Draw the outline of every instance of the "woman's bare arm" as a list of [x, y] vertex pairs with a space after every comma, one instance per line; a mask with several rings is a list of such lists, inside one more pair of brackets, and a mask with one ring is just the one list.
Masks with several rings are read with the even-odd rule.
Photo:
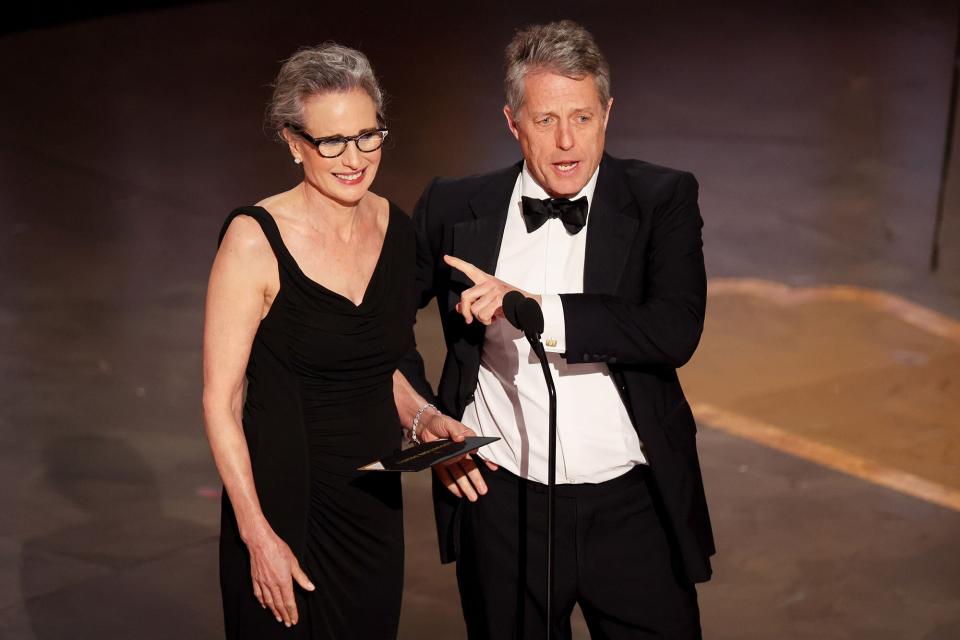
[[269, 284], [265, 274], [269, 272], [271, 259], [275, 263], [268, 243], [256, 222], [242, 215], [231, 223], [215, 259], [208, 284], [204, 329], [203, 352], [204, 385], [203, 394], [204, 419], [215, 462], [235, 511], [241, 535], [246, 541], [268, 526], [261, 510], [254, 485], [251, 465], [241, 422], [244, 376], [254, 337], [263, 313]]
[[204, 373], [203, 407], [206, 430], [216, 465], [234, 510], [241, 537], [250, 552], [254, 594], [263, 606], [271, 609], [278, 620], [290, 626], [298, 620], [292, 585], [293, 578], [305, 589], [312, 590], [312, 585], [288, 547], [275, 533], [264, 516], [256, 491], [249, 454], [242, 426], [243, 387], [245, 372], [255, 334], [279, 287], [276, 258], [256, 221], [240, 215], [230, 225], [215, 259], [208, 285], [203, 343]]

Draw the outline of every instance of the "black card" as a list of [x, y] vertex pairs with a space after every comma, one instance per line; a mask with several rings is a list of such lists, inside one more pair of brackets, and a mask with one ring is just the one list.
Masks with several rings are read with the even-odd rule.
[[500, 439], [496, 437], [485, 437], [476, 436], [467, 438], [461, 442], [449, 440], [438, 440], [414, 446], [363, 466], [359, 470], [414, 472], [426, 469], [436, 464], [471, 451]]

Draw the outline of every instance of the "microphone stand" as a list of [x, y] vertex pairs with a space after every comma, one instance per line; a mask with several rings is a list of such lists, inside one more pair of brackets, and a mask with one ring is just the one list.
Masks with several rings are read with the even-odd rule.
[[556, 391], [552, 375], [548, 363], [546, 354], [539, 335], [535, 333], [524, 333], [527, 339], [540, 362], [548, 391], [549, 399], [548, 457], [547, 508], [547, 589], [546, 598], [547, 640], [551, 640], [552, 630], [554, 564], [555, 547], [554, 543], [556, 526], [555, 519], [556, 450], [556, 420], [557, 404]]
[[510, 324], [523, 333], [540, 362], [549, 395], [548, 443], [547, 526], [546, 616], [547, 620], [546, 639], [550, 640], [552, 636], [555, 541], [555, 496], [556, 474], [556, 422], [557, 402], [555, 386], [541, 339], [541, 334], [544, 329], [544, 319], [540, 305], [533, 298], [528, 298], [518, 291], [510, 291], [504, 296], [502, 304], [503, 314]]

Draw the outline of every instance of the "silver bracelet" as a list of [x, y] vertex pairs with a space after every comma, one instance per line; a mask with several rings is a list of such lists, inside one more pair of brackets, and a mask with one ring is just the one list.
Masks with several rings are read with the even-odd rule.
[[421, 444], [421, 440], [417, 431], [421, 419], [425, 411], [431, 408], [436, 410], [436, 406], [431, 403], [427, 403], [417, 411], [413, 419], [409, 438], [412, 443], [416, 445]]

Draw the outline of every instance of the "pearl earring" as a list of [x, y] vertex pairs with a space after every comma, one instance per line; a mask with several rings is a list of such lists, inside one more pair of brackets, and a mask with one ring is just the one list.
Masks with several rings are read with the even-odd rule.
[[299, 158], [294, 158], [294, 162], [299, 165], [303, 161]]

